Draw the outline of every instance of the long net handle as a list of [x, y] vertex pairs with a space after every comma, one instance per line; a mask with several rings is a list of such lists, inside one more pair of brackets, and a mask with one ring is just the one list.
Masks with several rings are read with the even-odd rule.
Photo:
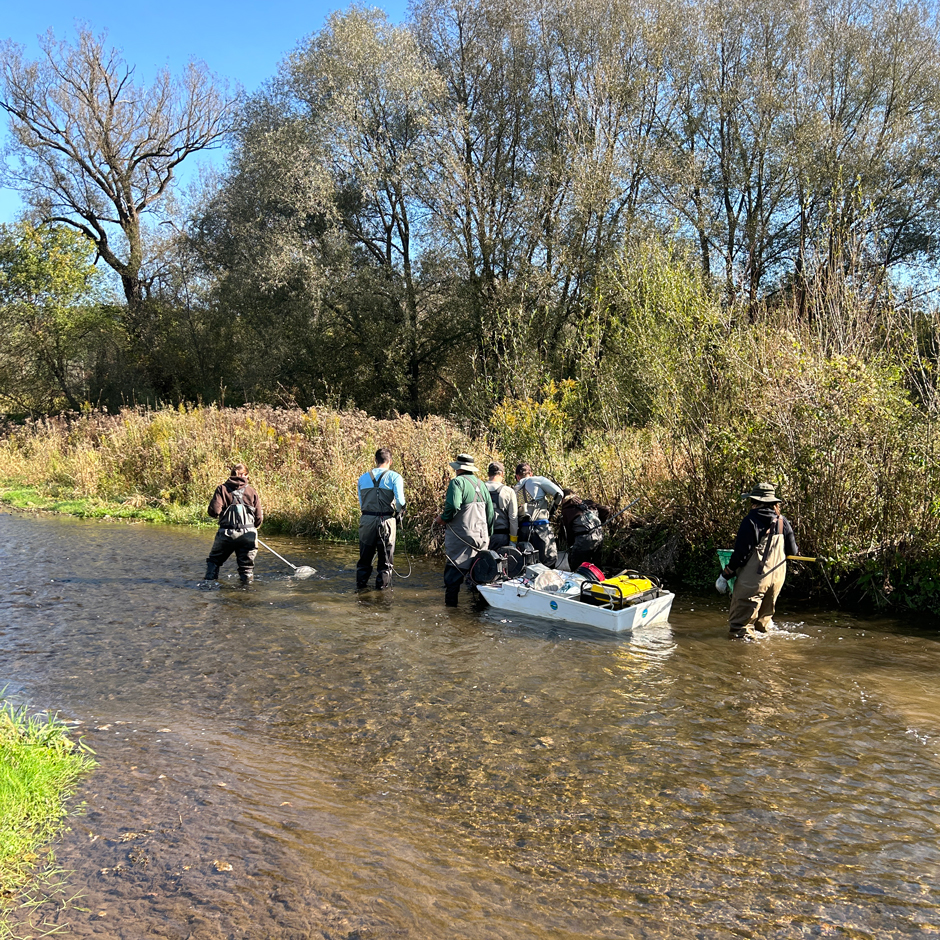
[[256, 541], [281, 560], [290, 567], [296, 571], [298, 567], [291, 563], [272, 548], [265, 543], [259, 538], [256, 537]]

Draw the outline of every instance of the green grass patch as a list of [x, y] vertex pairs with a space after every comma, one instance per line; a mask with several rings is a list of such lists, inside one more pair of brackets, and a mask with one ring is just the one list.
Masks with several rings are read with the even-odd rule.
[[[12, 936], [9, 918], [14, 910], [24, 905], [29, 889], [37, 883], [54, 859], [48, 845], [63, 829], [69, 812], [67, 803], [81, 777], [91, 771], [96, 763], [87, 747], [71, 739], [65, 726], [54, 717], [29, 715], [25, 708], [17, 708], [7, 702], [0, 702], [0, 938]], [[35, 904], [35, 894], [31, 893], [28, 900]]]
[[188, 507], [171, 504], [164, 506], [136, 505], [89, 498], [62, 495], [44, 487], [0, 484], [0, 503], [21, 510], [39, 512], [55, 512], [83, 518], [135, 520], [161, 524], [184, 524], [207, 525], [211, 520], [198, 518], [205, 512], [204, 507]]

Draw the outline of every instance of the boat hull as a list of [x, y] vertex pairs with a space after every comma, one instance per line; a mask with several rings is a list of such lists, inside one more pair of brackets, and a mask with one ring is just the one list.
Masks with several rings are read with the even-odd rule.
[[498, 609], [542, 618], [548, 620], [588, 626], [614, 633], [627, 633], [639, 626], [667, 621], [675, 595], [669, 591], [644, 603], [615, 610], [586, 603], [574, 596], [535, 590], [516, 581], [478, 586], [478, 590], [490, 606]]

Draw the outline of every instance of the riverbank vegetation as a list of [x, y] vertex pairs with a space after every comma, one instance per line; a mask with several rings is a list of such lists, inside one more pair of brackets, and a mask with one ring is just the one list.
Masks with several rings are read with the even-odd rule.
[[[247, 462], [270, 508], [272, 527], [319, 536], [351, 536], [356, 518], [354, 482], [377, 444], [391, 445], [413, 501], [406, 530], [417, 546], [435, 547], [431, 525], [454, 453], [528, 460], [540, 472], [616, 508], [643, 497], [609, 541], [615, 559], [702, 585], [714, 577], [714, 548], [729, 544], [741, 515], [738, 495], [760, 479], [776, 483], [805, 552], [832, 562], [794, 575], [809, 587], [851, 600], [919, 609], [935, 607], [940, 541], [937, 453], [940, 221], [940, 33], [933, 6], [715, 0], [533, 3], [420, 0], [398, 26], [377, 10], [351, 5], [303, 40], [258, 93], [237, 101], [201, 69], [155, 96], [136, 86], [122, 59], [83, 31], [76, 44], [47, 42], [36, 69], [19, 54], [5, 57], [2, 90], [31, 217], [0, 234], [0, 406], [11, 418], [0, 453], [6, 485], [43, 487], [45, 499], [82, 499], [80, 510], [195, 522], [230, 459]], [[198, 111], [195, 137], [180, 140], [170, 166], [127, 163], [137, 128], [156, 127], [172, 140], [182, 101]], [[168, 199], [175, 161], [226, 136], [232, 151], [226, 167], [185, 198]], [[43, 80], [77, 68], [102, 85], [80, 102]], [[55, 142], [40, 132], [50, 114], [70, 133], [87, 120], [104, 131]], [[120, 287], [90, 270], [96, 257], [120, 277]]]
[[37, 879], [50, 874], [48, 868], [55, 858], [47, 846], [63, 828], [68, 814], [67, 804], [79, 780], [94, 767], [94, 761], [89, 752], [71, 739], [65, 726], [53, 717], [32, 715], [25, 709], [0, 699], [0, 937], [12, 937], [12, 920], [25, 921], [35, 898]]
[[[646, 298], [616, 308], [617, 331], [636, 336], [667, 332], [679, 340], [628, 347], [613, 369], [566, 381], [520, 375], [519, 394], [476, 416], [378, 419], [354, 409], [190, 406], [63, 415], [8, 425], [0, 444], [4, 499], [23, 505], [40, 498], [63, 511], [188, 523], [207, 522], [204, 506], [232, 460], [245, 461], [265, 501], [268, 529], [317, 537], [355, 538], [357, 521], [356, 480], [380, 444], [392, 447], [395, 467], [405, 476], [409, 503], [405, 532], [413, 548], [436, 551], [439, 532], [432, 525], [450, 474], [448, 464], [458, 452], [470, 451], [480, 462], [530, 460], [539, 472], [617, 509], [641, 499], [610, 532], [610, 558], [694, 586], [714, 580], [715, 548], [730, 544], [741, 516], [740, 492], [761, 478], [775, 481], [805, 553], [830, 559], [825, 570], [842, 600], [912, 608], [929, 607], [939, 586], [932, 572], [940, 543], [934, 402], [922, 380], [920, 400], [912, 391], [918, 339], [908, 332], [907, 369], [898, 348], [827, 350], [818, 330], [799, 330], [782, 315], [774, 331], [761, 324], [731, 324], [705, 294], [673, 296], [696, 281], [689, 271], [662, 258], [663, 269], [648, 259], [632, 276], [645, 282], [628, 296]], [[807, 589], [831, 591], [821, 569], [796, 575]], [[896, 323], [891, 336], [905, 335]], [[511, 368], [509, 354], [499, 364]]]

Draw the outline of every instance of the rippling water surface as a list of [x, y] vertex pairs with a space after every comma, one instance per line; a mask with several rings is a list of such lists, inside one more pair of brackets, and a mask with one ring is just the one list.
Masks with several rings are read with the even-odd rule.
[[669, 624], [620, 638], [477, 609], [465, 595], [458, 610], [444, 608], [439, 565], [416, 559], [413, 576], [386, 594], [354, 594], [354, 547], [273, 538], [270, 544], [296, 564], [314, 564], [319, 575], [300, 582], [273, 555], [259, 555], [257, 583], [243, 589], [227, 564], [220, 587], [198, 586], [212, 532], [6, 514], [0, 517], [6, 614], [0, 627], [0, 683], [19, 701], [56, 710], [79, 725], [101, 762], [80, 793], [87, 805], [57, 849], [74, 903], [41, 912], [49, 924], [69, 923], [72, 936], [199, 938], [531, 938], [940, 937], [940, 700], [937, 632], [891, 621], [859, 621], [835, 612], [780, 612], [781, 631], [752, 644], [728, 642], [722, 598], [678, 598]]

